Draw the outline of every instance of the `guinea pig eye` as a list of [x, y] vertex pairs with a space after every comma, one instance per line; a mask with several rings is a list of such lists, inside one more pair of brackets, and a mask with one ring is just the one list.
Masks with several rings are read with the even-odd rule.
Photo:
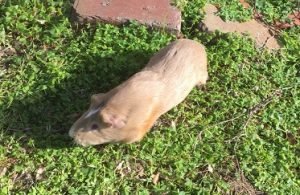
[[93, 124], [91, 127], [91, 130], [97, 130], [98, 129], [98, 125], [97, 124]]

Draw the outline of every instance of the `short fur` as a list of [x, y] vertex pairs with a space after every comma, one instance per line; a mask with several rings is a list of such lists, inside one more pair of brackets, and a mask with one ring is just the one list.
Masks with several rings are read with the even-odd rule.
[[205, 84], [208, 78], [207, 67], [207, 59], [205, 49], [202, 45], [195, 41], [184, 39], [180, 39], [171, 43], [153, 56], [144, 69], [134, 75], [126, 81], [115, 88], [104, 94], [97, 94], [92, 96], [90, 108], [74, 123], [68, 134], [79, 144], [84, 146], [101, 144], [113, 142], [119, 142], [130, 143], [138, 141], [148, 132], [159, 117], [183, 101], [196, 84], [198, 86]]

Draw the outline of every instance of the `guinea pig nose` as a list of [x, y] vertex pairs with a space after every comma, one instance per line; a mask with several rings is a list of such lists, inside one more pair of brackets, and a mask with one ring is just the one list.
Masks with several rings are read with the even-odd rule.
[[98, 129], [98, 125], [97, 124], [93, 124], [91, 127], [91, 130], [97, 130]]

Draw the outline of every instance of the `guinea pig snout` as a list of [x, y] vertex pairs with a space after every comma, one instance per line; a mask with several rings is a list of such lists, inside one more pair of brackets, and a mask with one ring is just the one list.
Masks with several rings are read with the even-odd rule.
[[75, 132], [72, 128], [69, 132], [69, 136], [74, 139], [75, 142], [80, 145], [85, 146], [86, 144], [84, 143], [82, 138], [84, 137], [81, 132], [82, 130], [83, 129], [79, 129], [75, 134]]
[[[69, 130], [69, 135], [71, 138], [75, 138], [76, 134], [75, 132], [75, 128], [74, 127], [70, 127], [72, 128]], [[79, 129], [80, 132], [82, 129]]]
[[71, 138], [74, 138], [74, 132], [73, 128], [71, 128], [68, 133]]

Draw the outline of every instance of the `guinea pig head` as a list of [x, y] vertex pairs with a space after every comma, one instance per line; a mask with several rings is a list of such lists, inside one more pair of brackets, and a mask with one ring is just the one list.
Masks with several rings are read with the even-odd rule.
[[126, 125], [127, 121], [126, 115], [125, 115], [116, 111], [118, 110], [106, 104], [105, 94], [96, 94], [91, 97], [91, 103], [89, 109], [74, 123], [69, 131], [69, 135], [73, 138], [75, 142], [83, 146], [103, 144], [113, 142], [121, 142], [127, 140], [127, 133], [123, 130]]

